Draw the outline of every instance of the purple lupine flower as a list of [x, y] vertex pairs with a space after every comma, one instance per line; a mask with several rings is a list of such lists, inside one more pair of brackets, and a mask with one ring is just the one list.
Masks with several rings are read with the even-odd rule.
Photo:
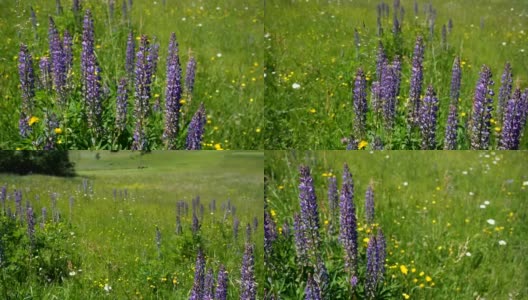
[[267, 210], [265, 210], [264, 215], [264, 246], [265, 254], [268, 255], [272, 252], [271, 251], [273, 243], [277, 238], [277, 234], [275, 222]]
[[204, 285], [204, 291], [203, 300], [214, 300], [214, 276], [213, 269], [209, 267], [205, 276]]
[[203, 253], [201, 249], [199, 249], [196, 261], [195, 270], [194, 282], [193, 286], [189, 300], [203, 300], [204, 291], [205, 269], [205, 258]]
[[126, 63], [125, 68], [127, 73], [129, 77], [133, 76], [134, 69], [135, 49], [135, 42], [133, 34], [133, 31], [130, 31], [128, 37], [127, 41], [126, 56]]
[[367, 107], [366, 96], [366, 83], [365, 76], [363, 71], [360, 67], [356, 74], [353, 91], [354, 120], [354, 124], [355, 134], [357, 137], [362, 138], [365, 136], [365, 132]]
[[251, 227], [250, 223], [247, 223], [246, 226], [246, 243], [252, 242], [251, 241]]
[[224, 265], [220, 265], [219, 269], [215, 294], [215, 300], [226, 300], [227, 298], [228, 278], [228, 274], [226, 270], [225, 269]]
[[300, 215], [296, 213], [294, 215], [294, 227], [295, 239], [296, 251], [297, 257], [300, 263], [304, 264], [306, 263], [307, 253], [308, 252], [307, 245], [307, 241], [303, 227], [303, 226]]
[[177, 217], [176, 215], [176, 234], [178, 235], [182, 234], [182, 227], [181, 222], [179, 214]]
[[504, 70], [501, 79], [501, 85], [499, 91], [498, 97], [497, 114], [497, 119], [499, 122], [499, 124], [503, 124], [503, 115], [509, 100], [511, 99], [512, 85], [512, 71], [511, 66], [509, 62], [506, 62]]
[[149, 45], [148, 38], [142, 34], [138, 51], [136, 55], [135, 81], [135, 99], [134, 116], [136, 120], [136, 125], [134, 133], [134, 140], [132, 146], [133, 150], [144, 150], [148, 148], [146, 128], [146, 119], [149, 113], [149, 101], [151, 94], [151, 77], [148, 69], [149, 69], [148, 57]]
[[491, 114], [493, 101], [491, 97], [493, 95], [493, 91], [490, 86], [493, 85], [491, 70], [485, 64], [482, 68], [479, 79], [476, 86], [471, 118], [469, 126], [469, 131], [471, 146], [471, 150], [484, 150], [489, 148], [489, 138], [491, 133], [490, 126]]
[[179, 117], [181, 107], [180, 102], [182, 93], [181, 80], [181, 69], [178, 52], [178, 43], [177, 43], [174, 31], [171, 35], [169, 46], [169, 51], [167, 61], [167, 81], [165, 107], [165, 128], [163, 137], [166, 141], [166, 148], [171, 150], [176, 149], [176, 139], [178, 135], [180, 118]]
[[63, 106], [65, 101], [66, 75], [66, 63], [63, 48], [63, 44], [60, 38], [59, 33], [52, 17], [49, 17], [49, 28], [48, 35], [50, 51], [51, 62], [52, 70], [53, 84], [54, 88], [58, 95], [59, 105]]
[[36, 31], [37, 29], [37, 21], [35, 12], [32, 6], [30, 6], [30, 16], [32, 25], [34, 30]]
[[291, 234], [291, 230], [290, 225], [286, 219], [283, 223], [282, 230], [282, 235], [283, 235], [285, 239], [289, 239]]
[[155, 77], [157, 69], [158, 58], [159, 52], [159, 43], [156, 42], [156, 37], [154, 37], [153, 40], [154, 43], [149, 49], [147, 57], [147, 70], [148, 76], [152, 78]]
[[451, 103], [449, 107], [448, 119], [446, 124], [444, 144], [444, 150], [455, 150], [457, 145], [457, 137], [458, 115], [458, 111], [456, 104]]
[[22, 193], [20, 190], [16, 190], [14, 191], [15, 205], [15, 212], [18, 219], [22, 221], [23, 220], [23, 216], [22, 197]]
[[381, 91], [381, 86], [379, 81], [374, 81], [371, 88], [372, 90], [371, 95], [371, 105], [373, 109], [373, 111], [377, 114], [381, 114], [382, 110]]
[[50, 90], [52, 89], [52, 73], [50, 61], [48, 57], [44, 56], [40, 58], [39, 66], [40, 72], [40, 81], [43, 89]]
[[188, 97], [190, 97], [192, 94], [194, 87], [195, 80], [196, 66], [197, 64], [195, 58], [191, 56], [187, 64], [186, 69], [185, 86]]
[[453, 22], [451, 18], [449, 18], [448, 23], [448, 27], [447, 25], [448, 31], [450, 34], [453, 28]]
[[416, 125], [418, 124], [418, 120], [420, 108], [420, 95], [422, 90], [423, 74], [423, 67], [424, 51], [423, 38], [419, 35], [416, 40], [413, 56], [412, 69], [410, 89], [410, 95], [409, 93], [411, 110], [410, 113], [409, 120], [411, 124]]
[[401, 28], [400, 23], [397, 16], [396, 11], [395, 9], [393, 16], [393, 28], [392, 30], [394, 34], [397, 34], [401, 32]]
[[27, 217], [27, 227], [28, 235], [30, 242], [31, 247], [33, 247], [34, 242], [35, 224], [35, 217], [33, 211], [33, 209], [30, 205], [27, 209], [26, 213]]
[[238, 236], [239, 227], [240, 223], [239, 219], [236, 216], [233, 221], [233, 235], [235, 239], [236, 240]]
[[22, 44], [20, 46], [19, 61], [18, 65], [21, 89], [22, 91], [22, 100], [21, 115], [19, 123], [20, 134], [24, 138], [28, 136], [31, 129], [28, 123], [29, 118], [32, 114], [34, 105], [33, 100], [35, 93], [35, 79], [33, 66], [32, 57], [28, 50], [26, 45]]
[[47, 211], [46, 207], [42, 207], [42, 213], [40, 227], [43, 228], [46, 222], [47, 216]]
[[519, 146], [521, 135], [524, 129], [524, 125], [526, 116], [526, 112], [523, 112], [525, 103], [521, 97], [520, 89], [517, 88], [514, 92], [512, 99], [508, 100], [504, 114], [503, 128], [502, 130], [498, 148], [504, 150], [517, 150]]
[[193, 213], [192, 230], [193, 234], [197, 234], [200, 228], [200, 224], [198, 219], [196, 215], [196, 213]]
[[65, 30], [63, 36], [63, 54], [65, 66], [65, 72], [67, 77], [73, 65], [73, 52], [72, 48], [73, 42], [72, 37], [68, 31], [69, 30]]
[[355, 207], [353, 199], [354, 195], [354, 186], [352, 176], [346, 163], [345, 162], [343, 172], [343, 180], [340, 198], [340, 232], [339, 239], [345, 251], [345, 267], [352, 277], [357, 274], [357, 270], [358, 248], [357, 243], [357, 223], [355, 211]]
[[321, 292], [319, 287], [315, 281], [312, 275], [309, 275], [305, 290], [305, 300], [322, 300]]
[[201, 144], [203, 138], [204, 132], [204, 127], [206, 122], [206, 118], [205, 109], [203, 102], [202, 101], [199, 108], [194, 115], [189, 125], [186, 143], [186, 150], [200, 150], [202, 145]]
[[5, 185], [1, 187], [0, 192], [0, 201], [2, 204], [2, 215], [5, 214], [6, 210], [6, 204], [5, 204], [7, 196], [7, 188]]
[[317, 263], [315, 267], [315, 270], [314, 279], [316, 283], [319, 287], [321, 292], [321, 295], [324, 296], [324, 292], [327, 288], [329, 285], [330, 278], [329, 277], [328, 271], [324, 263], [320, 257], [317, 258]]
[[93, 137], [97, 138], [101, 136], [103, 130], [102, 125], [102, 112], [103, 112], [101, 96], [101, 84], [100, 69], [95, 56], [94, 47], [94, 28], [92, 15], [90, 10], [86, 10], [83, 25], [83, 38], [81, 60], [82, 58], [81, 66], [83, 81], [86, 111], [88, 122], [88, 126], [93, 132]]
[[385, 238], [383, 232], [381, 228], [378, 228], [378, 229], [376, 237], [376, 261], [378, 274], [377, 279], [378, 282], [382, 282], [383, 280], [385, 269], [386, 247], [386, 243]]
[[[400, 21], [403, 22], [405, 14], [405, 10], [403, 6], [401, 6], [400, 9]], [[401, 26], [400, 27], [401, 29]]]
[[74, 14], [77, 14], [81, 9], [81, 8], [80, 4], [81, 0], [73, 0], [72, 5], [72, 10]]
[[374, 193], [372, 183], [368, 186], [365, 197], [365, 212], [366, 220], [368, 224], [372, 224], [374, 221], [374, 214], [375, 210], [374, 203]]
[[455, 105], [458, 101], [460, 94], [461, 79], [461, 75], [460, 58], [456, 57], [453, 64], [452, 70], [451, 89], [450, 93], [451, 99], [451, 103]]
[[256, 288], [256, 281], [254, 271], [254, 247], [251, 243], [246, 243], [245, 248], [242, 264], [241, 271], [241, 289], [240, 300], [255, 300], [257, 291]]
[[387, 59], [385, 54], [383, 45], [381, 41], [378, 44], [377, 54], [376, 63], [376, 74], [378, 81], [378, 82], [382, 82], [382, 81], [383, 73], [382, 75], [383, 70], [383, 66], [386, 60]]
[[361, 44], [360, 43], [360, 36], [358, 31], [357, 28], [354, 28], [354, 43], [357, 48], [359, 48]]
[[419, 121], [419, 125], [421, 132], [422, 137], [422, 141], [421, 146], [422, 150], [430, 150], [435, 149], [436, 145], [436, 139], [435, 141], [436, 133], [437, 118], [438, 104], [438, 99], [436, 95], [432, 86], [429, 86], [428, 88], [422, 104], [420, 107]]
[[382, 109], [385, 126], [388, 130], [392, 129], [394, 125], [395, 114], [396, 110], [396, 90], [398, 81], [396, 72], [395, 68], [391, 65], [385, 60], [383, 66], [381, 86], [380, 87], [381, 91]]
[[378, 274], [377, 253], [377, 248], [375, 235], [370, 234], [369, 239], [366, 256], [367, 256], [367, 268], [365, 286], [365, 294], [368, 299], [374, 299], [376, 296], [376, 291], [378, 280]]
[[126, 127], [127, 115], [128, 99], [127, 80], [125, 76], [119, 80], [117, 92], [116, 105], [116, 116], [115, 125], [118, 133], [122, 133]]
[[301, 223], [300, 226], [306, 240], [306, 245], [307, 253], [312, 262], [315, 262], [315, 258], [317, 258], [320, 244], [319, 230], [320, 226], [318, 212], [318, 208], [316, 196], [312, 177], [310, 173], [310, 168], [307, 166], [301, 166], [299, 170], [300, 173], [299, 196], [301, 212], [300, 219]]

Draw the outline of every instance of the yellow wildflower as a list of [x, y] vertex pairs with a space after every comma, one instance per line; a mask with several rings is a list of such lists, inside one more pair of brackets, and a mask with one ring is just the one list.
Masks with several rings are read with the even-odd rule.
[[404, 299], [408, 299], [411, 297], [407, 294], [405, 293], [401, 294], [403, 295]]
[[426, 276], [425, 280], [427, 281], [425, 282], [429, 282], [433, 280], [432, 279], [430, 276]]
[[35, 123], [39, 121], [39, 118], [34, 116], [33, 116], [29, 119], [28, 124], [31, 126]]
[[408, 273], [408, 269], [405, 265], [401, 265], [400, 267], [400, 271], [405, 275], [409, 274]]
[[364, 147], [368, 146], [368, 142], [363, 140], [358, 144], [358, 149], [360, 150], [366, 148]]
[[60, 134], [62, 134], [62, 129], [60, 128], [55, 128], [54, 131], [57, 135]]

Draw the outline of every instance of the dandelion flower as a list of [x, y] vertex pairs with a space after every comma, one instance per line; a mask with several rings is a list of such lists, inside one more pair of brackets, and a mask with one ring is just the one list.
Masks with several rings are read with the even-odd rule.
[[429, 282], [433, 280], [432, 279], [430, 276], [426, 276], [425, 280], [427, 281], [425, 282]]
[[404, 299], [408, 299], [411, 297], [407, 294], [405, 293], [401, 294], [403, 295]]
[[409, 274], [408, 273], [408, 269], [405, 265], [401, 265], [400, 267], [400, 271], [405, 275]]
[[[35, 123], [39, 121], [39, 118], [34, 116], [33, 116], [29, 119], [28, 124], [31, 126]], [[528, 185], [528, 182], [526, 182], [527, 184], [525, 185]]]

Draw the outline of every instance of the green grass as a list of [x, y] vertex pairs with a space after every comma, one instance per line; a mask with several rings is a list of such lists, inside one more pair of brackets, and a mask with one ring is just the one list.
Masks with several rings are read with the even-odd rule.
[[[513, 87], [528, 87], [528, 67], [525, 62], [528, 54], [528, 37], [525, 1], [490, 1], [483, 5], [477, 0], [454, 1], [419, 1], [419, 15], [415, 18], [412, 1], [400, 1], [406, 10], [401, 35], [396, 41], [392, 33], [392, 1], [388, 1], [391, 13], [390, 18], [381, 20], [385, 35], [379, 38], [376, 32], [376, 6], [379, 1], [289, 1], [273, 0], [267, 2], [265, 18], [265, 64], [265, 145], [266, 149], [310, 149], [314, 150], [345, 149], [342, 139], [351, 135], [353, 120], [352, 91], [354, 77], [357, 69], [361, 66], [367, 75], [368, 99], [370, 108], [370, 86], [375, 79], [376, 51], [380, 39], [383, 43], [390, 60], [396, 53], [402, 57], [402, 78], [395, 132], [391, 135], [374, 125], [370, 113], [367, 143], [372, 143], [373, 136], [381, 136], [387, 149], [419, 149], [419, 132], [407, 132], [404, 117], [404, 104], [408, 98], [410, 73], [414, 43], [418, 35], [424, 35], [425, 49], [423, 95], [429, 83], [433, 86], [440, 100], [439, 122], [436, 139], [438, 148], [442, 148], [448, 107], [452, 65], [455, 56], [459, 56], [464, 61], [459, 109], [465, 116], [460, 118], [460, 131], [465, 132], [465, 124], [470, 114], [474, 91], [482, 64], [491, 67], [495, 84], [493, 88], [497, 96], [505, 63], [509, 61], [513, 68]], [[434, 38], [430, 38], [424, 12], [425, 3], [431, 2], [437, 12]], [[441, 27], [448, 22], [450, 17], [453, 21], [453, 31], [447, 35], [448, 49], [441, 48]], [[467, 138], [461, 135], [458, 146], [462, 149], [469, 149]], [[361, 46], [356, 50], [354, 39], [355, 28], [359, 33]], [[521, 150], [528, 147], [528, 139], [525, 135], [521, 142]], [[293, 83], [300, 84], [300, 89], [291, 88]], [[494, 103], [495, 109], [498, 101], [495, 95]], [[495, 148], [496, 136], [491, 145]]]
[[[55, 2], [29, 1], [1, 1], [0, 2], [0, 34], [5, 38], [0, 48], [0, 87], [2, 91], [0, 109], [4, 112], [0, 118], [0, 147], [7, 149], [24, 148], [36, 148], [32, 143], [37, 137], [22, 139], [17, 132], [21, 101], [17, 63], [20, 42], [29, 46], [37, 76], [39, 59], [43, 56], [49, 56], [48, 33], [48, 15], [53, 17], [61, 34], [67, 28], [74, 36], [74, 74], [72, 80], [75, 89], [70, 96], [70, 107], [64, 112], [53, 106], [54, 94], [37, 90], [35, 116], [41, 119], [35, 126], [35, 132], [42, 136], [44, 109], [51, 109], [61, 115], [66, 114], [70, 120], [60, 125], [64, 132], [58, 137], [62, 149], [129, 148], [134, 128], [132, 117], [134, 100], [131, 92], [129, 99], [129, 119], [126, 132], [118, 143], [112, 140], [117, 84], [118, 79], [125, 75], [125, 57], [126, 41], [129, 30], [133, 30], [135, 38], [147, 34], [152, 42], [154, 36], [160, 44], [158, 69], [153, 82], [151, 104], [159, 97], [164, 107], [166, 60], [170, 33], [175, 32], [179, 43], [180, 59], [184, 75], [188, 58], [192, 55], [197, 59], [197, 72], [192, 101], [185, 96], [187, 103], [183, 109], [185, 114], [182, 124], [185, 129], [200, 102], [204, 102], [208, 118], [203, 142], [205, 149], [263, 149], [263, 140], [261, 132], [263, 125], [262, 107], [263, 103], [263, 8], [260, 2], [255, 0], [245, 1], [238, 0], [197, 2], [168, 0], [164, 7], [161, 1], [154, 2], [135, 1], [129, 14], [130, 22], [122, 20], [121, 1], [116, 1], [115, 17], [111, 20], [107, 1], [95, 1], [83, 2], [83, 8], [92, 10], [95, 27], [96, 56], [102, 69], [102, 83], [109, 88], [109, 95], [103, 99], [104, 106], [103, 121], [108, 134], [100, 141], [93, 143], [86, 128], [86, 122], [81, 104], [83, 100], [80, 90], [80, 58], [82, 35], [82, 26], [75, 21], [71, 8], [71, 1], [62, 1], [64, 11], [63, 15], [56, 15]], [[151, 148], [164, 149], [160, 142], [163, 126], [162, 114], [156, 114], [152, 117]], [[30, 20], [30, 5], [35, 10], [38, 26], [35, 33]], [[181, 131], [178, 146], [183, 148], [186, 129]]]
[[[387, 241], [386, 279], [384, 289], [390, 292], [390, 299], [403, 299], [403, 293], [410, 295], [410, 299], [524, 299], [528, 297], [526, 264], [527, 234], [527, 212], [528, 174], [523, 163], [528, 157], [526, 152], [423, 152], [393, 151], [348, 153], [335, 151], [301, 152], [271, 151], [266, 153], [267, 200], [269, 209], [277, 225], [283, 232], [285, 220], [292, 224], [293, 213], [299, 211], [298, 180], [298, 167], [303, 164], [311, 167], [318, 204], [323, 244], [321, 252], [330, 274], [332, 299], [350, 299], [348, 279], [343, 270], [343, 251], [335, 236], [328, 234], [326, 222], [340, 222], [330, 217], [327, 196], [328, 176], [336, 176], [340, 190], [343, 164], [348, 162], [354, 181], [354, 200], [360, 229], [359, 233], [360, 273], [364, 274], [365, 232], [364, 198], [367, 185], [372, 181], [374, 186], [375, 220], [383, 230]], [[298, 267], [293, 239], [280, 235], [273, 245], [271, 259], [266, 259], [267, 269], [266, 288], [286, 299], [302, 299], [308, 270]], [[403, 265], [409, 269], [405, 276], [399, 268]], [[495, 219], [495, 225], [488, 224], [487, 219]], [[505, 240], [506, 246], [499, 245], [499, 240]], [[426, 276], [432, 277], [430, 283], [425, 280]], [[486, 201], [490, 203], [484, 208], [480, 208]]]
[[[29, 200], [39, 218], [41, 207], [47, 207], [49, 217], [51, 213], [50, 193], [58, 193], [58, 208], [61, 212], [64, 224], [62, 228], [68, 233], [68, 238], [59, 242], [66, 247], [70, 247], [79, 258], [79, 264], [73, 266], [74, 270], [82, 269], [74, 276], [67, 276], [63, 283], [38, 284], [38, 275], [33, 274], [27, 281], [15, 283], [14, 288], [9, 290], [14, 298], [28, 297], [39, 299], [99, 299], [107, 294], [103, 289], [105, 284], [109, 284], [112, 288], [109, 298], [180, 299], [187, 298], [192, 287], [197, 249], [201, 245], [207, 258], [207, 266], [215, 269], [215, 277], [220, 264], [224, 264], [229, 274], [229, 299], [238, 298], [240, 287], [240, 268], [244, 249], [245, 225], [257, 217], [259, 224], [251, 238], [255, 245], [255, 269], [257, 281], [261, 284], [263, 276], [263, 253], [262, 208], [263, 188], [262, 173], [264, 158], [262, 152], [170, 152], [164, 151], [143, 155], [132, 152], [109, 152], [75, 151], [70, 153], [71, 160], [76, 163], [78, 176], [73, 178], [61, 178], [38, 175], [20, 176], [0, 174], [0, 185], [6, 184], [9, 195], [16, 189], [22, 190], [24, 202]], [[199, 237], [191, 235], [192, 212], [191, 199], [199, 195], [205, 208]], [[189, 215], [182, 215], [183, 235], [175, 234], [176, 203], [181, 199], [189, 204]], [[229, 214], [225, 215], [221, 207], [229, 198], [236, 209], [236, 215], [240, 222], [239, 238], [235, 240], [233, 236], [233, 217]], [[158, 258], [155, 226], [160, 228], [162, 259]], [[87, 179], [93, 187], [93, 194], [83, 192], [82, 183]], [[217, 212], [210, 213], [209, 204], [212, 199], [216, 199]], [[74, 206], [70, 215], [68, 200], [70, 196], [74, 197]], [[48, 231], [37, 228], [37, 234], [46, 235]], [[263, 293], [263, 285], [259, 284], [259, 298]], [[52, 228], [53, 223], [49, 220], [44, 228]], [[125, 188], [129, 198], [122, 199]], [[8, 200], [8, 204], [14, 210], [13, 200]], [[117, 189], [117, 200], [112, 194]], [[19, 249], [23, 254], [28, 249]], [[26, 233], [24, 224], [21, 232]], [[6, 269], [3, 275], [9, 277]]]

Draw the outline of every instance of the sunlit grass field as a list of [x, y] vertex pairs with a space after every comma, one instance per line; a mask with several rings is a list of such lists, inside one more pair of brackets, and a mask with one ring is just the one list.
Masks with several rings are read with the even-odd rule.
[[[295, 255], [293, 214], [300, 211], [298, 166], [307, 165], [311, 167], [317, 199], [323, 245], [320, 249], [330, 277], [329, 299], [350, 299], [350, 283], [343, 269], [343, 250], [336, 237], [328, 234], [330, 224], [336, 224], [339, 232], [339, 219], [335, 220], [330, 216], [327, 192], [329, 176], [336, 176], [340, 192], [344, 162], [348, 164], [354, 180], [354, 200], [358, 223], [360, 263], [360, 274], [364, 274], [367, 231], [372, 227], [365, 225], [365, 191], [371, 181], [374, 189], [375, 221], [383, 230], [387, 244], [386, 270], [383, 288], [387, 293], [379, 299], [524, 299], [528, 297], [526, 264], [528, 207], [526, 201], [528, 190], [528, 175], [524, 163], [528, 157], [526, 152], [426, 152], [392, 151], [350, 153], [333, 151], [304, 152], [300, 151], [266, 151], [267, 204], [268, 211], [277, 225], [278, 239], [273, 242], [270, 259], [266, 259], [266, 288], [283, 299], [303, 299], [308, 270], [300, 267]], [[290, 236], [286, 238], [285, 222], [290, 224]]]
[[[77, 178], [61, 178], [38, 175], [19, 176], [0, 174], [0, 186], [7, 186], [7, 205], [14, 212], [12, 193], [16, 190], [22, 191], [24, 207], [28, 200], [37, 217], [36, 236], [44, 236], [62, 231], [66, 235], [55, 242], [71, 251], [66, 274], [62, 274], [62, 282], [43, 282], [38, 270], [31, 271], [26, 280], [19, 281], [12, 277], [8, 268], [1, 268], [4, 283], [0, 285], [0, 296], [8, 295], [12, 298], [57, 299], [100, 299], [104, 297], [115, 299], [188, 299], [193, 285], [195, 265], [198, 248], [202, 248], [206, 257], [206, 267], [214, 269], [215, 281], [220, 264], [224, 265], [228, 273], [228, 299], [239, 299], [241, 266], [246, 238], [246, 224], [252, 224], [251, 240], [255, 245], [255, 268], [259, 297], [263, 295], [263, 233], [262, 229], [263, 201], [263, 186], [262, 173], [264, 158], [262, 152], [173, 152], [163, 151], [142, 155], [136, 152], [111, 152], [72, 151], [69, 158], [76, 164]], [[190, 201], [198, 195], [203, 206], [203, 216], [198, 205], [196, 214], [201, 226], [198, 234], [192, 234], [193, 209]], [[177, 202], [184, 200], [188, 205], [188, 214], [181, 213], [182, 234], [177, 232]], [[60, 225], [52, 221], [52, 192], [57, 194], [57, 209], [62, 217]], [[6, 258], [12, 260], [27, 258], [28, 248], [18, 249], [18, 256]], [[39, 227], [42, 207], [47, 207], [48, 216], [43, 227]], [[235, 217], [241, 223], [235, 239], [233, 225]], [[160, 228], [161, 240], [159, 249], [156, 228]], [[21, 236], [26, 236], [26, 225], [21, 225]], [[216, 209], [212, 211], [210, 204], [215, 199]], [[73, 204], [70, 208], [69, 196], [73, 197]], [[232, 205], [230, 210], [225, 209], [228, 202]], [[254, 230], [255, 217], [258, 223]]]
[[[400, 93], [397, 103], [396, 131], [388, 137], [378, 129], [370, 128], [367, 149], [372, 143], [373, 136], [381, 136], [386, 149], [419, 149], [416, 132], [407, 133], [404, 121], [405, 103], [409, 96], [412, 55], [416, 37], [422, 34], [425, 42], [424, 75], [422, 96], [430, 83], [434, 88], [440, 101], [437, 134], [437, 149], [442, 147], [446, 122], [448, 113], [451, 70], [455, 56], [460, 56], [462, 67], [462, 77], [459, 107], [459, 132], [466, 131], [478, 75], [484, 63], [491, 68], [494, 82], [494, 115], [497, 104], [497, 97], [503, 70], [506, 62], [510, 62], [513, 70], [513, 87], [520, 87], [523, 91], [528, 85], [528, 31], [528, 13], [525, 1], [517, 0], [478, 1], [474, 0], [454, 1], [418, 1], [418, 15], [414, 11], [414, 1], [406, 0], [399, 1], [404, 9], [403, 21], [398, 13], [402, 32], [397, 39], [392, 33], [393, 1], [385, 1], [390, 10], [390, 15], [381, 19], [384, 36], [378, 37], [376, 21], [377, 5], [382, 1], [294, 1], [272, 0], [266, 2], [265, 23], [265, 85], [265, 144], [266, 149], [345, 149], [346, 145], [342, 140], [351, 136], [353, 119], [352, 93], [354, 77], [358, 68], [362, 66], [367, 78], [367, 100], [371, 111], [370, 96], [371, 83], [376, 80], [376, 58], [378, 42], [382, 41], [390, 61], [396, 53], [402, 57], [402, 76]], [[437, 16], [432, 37], [428, 21], [429, 2], [433, 7]], [[441, 33], [443, 25], [447, 25], [452, 18], [453, 30], [447, 33], [447, 46], [442, 45]], [[500, 125], [495, 123], [492, 127], [492, 145], [494, 149]], [[459, 141], [459, 148], [468, 149], [467, 141], [463, 136]], [[521, 149], [528, 148], [528, 140], [525, 136], [521, 141]], [[367, 117], [369, 124], [373, 115], [369, 113]], [[358, 40], [354, 39], [356, 29], [358, 34]]]
[[[117, 82], [125, 73], [125, 52], [129, 30], [133, 30], [136, 41], [136, 52], [140, 35], [147, 35], [154, 45], [153, 39], [160, 44], [158, 69], [153, 80], [151, 106], [159, 99], [164, 108], [166, 77], [166, 59], [171, 31], [176, 33], [183, 73], [190, 56], [194, 56], [197, 61], [195, 85], [192, 98], [186, 97], [182, 110], [185, 114], [183, 124], [187, 124], [202, 101], [205, 105], [207, 116], [203, 145], [203, 149], [263, 149], [263, 114], [263, 3], [257, 0], [201, 1], [134, 1], [125, 18], [122, 9], [122, 1], [116, 1], [112, 18], [108, 1], [81, 1], [83, 10], [90, 9], [94, 18], [95, 34], [95, 51], [101, 70], [102, 84], [109, 96], [105, 98], [103, 116], [105, 127], [111, 134], [115, 115]], [[39, 75], [38, 66], [41, 57], [49, 56], [48, 33], [48, 16], [52, 16], [62, 36], [63, 30], [68, 29], [73, 36], [74, 70], [73, 81], [76, 86], [80, 86], [80, 59], [82, 35], [82, 23], [76, 22], [72, 10], [72, 1], [61, 0], [63, 14], [56, 14], [55, 1], [11, 1], [1, 0], [0, 5], [0, 32], [4, 40], [0, 48], [0, 87], [2, 100], [0, 104], [0, 147], [6, 149], [31, 148], [31, 141], [22, 140], [18, 132], [18, 121], [21, 103], [20, 85], [17, 67], [20, 43], [26, 44], [33, 57], [35, 72]], [[63, 124], [59, 147], [65, 149], [110, 148], [111, 144], [106, 141], [94, 144], [83, 130], [82, 119], [71, 123], [71, 129]], [[45, 108], [49, 109], [54, 96], [38, 91], [35, 115], [43, 122]], [[68, 113], [81, 116], [80, 105], [83, 100], [79, 91], [69, 96], [74, 104]], [[161, 136], [163, 128], [162, 115], [156, 117], [152, 134]], [[133, 106], [129, 107], [128, 139], [134, 129]], [[34, 10], [36, 18], [36, 31], [32, 25], [30, 6]], [[133, 91], [129, 98], [129, 105], [134, 103]], [[163, 145], [154, 145], [150, 148], [163, 149]], [[184, 139], [184, 131], [179, 139]]]

